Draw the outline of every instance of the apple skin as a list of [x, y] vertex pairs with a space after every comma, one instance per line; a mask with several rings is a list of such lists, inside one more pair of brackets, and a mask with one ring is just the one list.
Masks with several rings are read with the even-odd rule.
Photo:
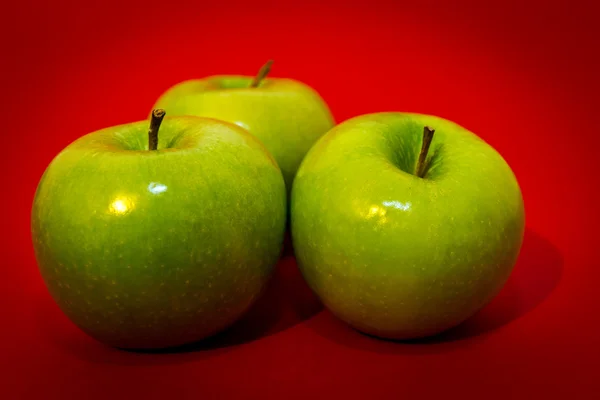
[[248, 130], [262, 142], [271, 153], [281, 168], [288, 189], [290, 192], [295, 174], [305, 154], [317, 140], [334, 126], [334, 119], [326, 103], [315, 90], [297, 80], [277, 78], [265, 78], [257, 88], [250, 88], [253, 77], [230, 75], [220, 75], [199, 79], [184, 81], [167, 90], [157, 101], [154, 107], [165, 109], [168, 115], [192, 115], [213, 118], [236, 124]]
[[[410, 339], [434, 335], [459, 324], [480, 309], [496, 295], [506, 282], [518, 257], [524, 234], [524, 205], [520, 189], [512, 170], [498, 153], [479, 137], [454, 123], [438, 117], [406, 113], [377, 113], [354, 118], [339, 125], [322, 137], [306, 156], [296, 176], [291, 199], [291, 226], [293, 243], [299, 267], [308, 284], [332, 313], [358, 330], [380, 337], [392, 339]], [[436, 130], [429, 153], [430, 164], [423, 179], [413, 174], [421, 147], [423, 129], [427, 125]]]
[[43, 278], [52, 296], [66, 315], [85, 332], [102, 342], [120, 348], [157, 348], [175, 346], [199, 340], [220, 331], [238, 319], [258, 297], [270, 276], [280, 254], [286, 221], [286, 189], [280, 170], [264, 146], [244, 129], [221, 121], [192, 117], [166, 117], [159, 132], [158, 151], [148, 151], [148, 122], [144, 121], [104, 129], [84, 136], [69, 145], [51, 162], [41, 179], [33, 201], [31, 225], [35, 255]]

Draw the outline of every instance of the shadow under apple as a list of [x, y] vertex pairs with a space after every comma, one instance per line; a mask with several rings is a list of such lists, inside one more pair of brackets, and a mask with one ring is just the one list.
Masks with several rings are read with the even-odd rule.
[[262, 295], [252, 307], [233, 325], [219, 334], [195, 343], [173, 348], [154, 350], [120, 350], [102, 344], [83, 333], [71, 323], [45, 291], [37, 296], [36, 318], [40, 334], [54, 345], [79, 357], [96, 362], [127, 365], [146, 364], [167, 364], [212, 357], [240, 345], [281, 332], [317, 314], [323, 307], [304, 281], [293, 257], [285, 256], [280, 259], [273, 276]]
[[323, 313], [309, 321], [308, 325], [318, 333], [334, 341], [350, 347], [385, 353], [401, 353], [416, 354], [438, 352], [458, 346], [468, 345], [469, 340], [496, 330], [527, 314], [545, 300], [557, 286], [561, 278], [564, 260], [556, 247], [537, 233], [527, 228], [524, 235], [524, 240], [517, 263], [509, 279], [499, 294], [485, 307], [460, 325], [436, 336], [416, 340], [400, 341], [385, 340], [358, 332], [337, 319], [329, 312]]
[[297, 266], [295, 258], [290, 256], [284, 256], [279, 262], [272, 278], [263, 294], [244, 316], [229, 328], [214, 336], [195, 343], [174, 348], [145, 351], [141, 352], [160, 353], [187, 352], [233, 346], [246, 343], [278, 333], [310, 318], [323, 309], [322, 305], [306, 284]]

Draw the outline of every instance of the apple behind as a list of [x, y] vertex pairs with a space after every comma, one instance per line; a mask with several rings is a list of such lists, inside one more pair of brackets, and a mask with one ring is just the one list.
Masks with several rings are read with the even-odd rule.
[[306, 153], [319, 138], [334, 126], [334, 119], [326, 103], [314, 89], [296, 80], [279, 78], [265, 78], [260, 80], [257, 87], [251, 87], [256, 78], [234, 75], [219, 75], [200, 79], [193, 79], [176, 84], [159, 97], [154, 107], [164, 108], [169, 115], [192, 115], [213, 118], [236, 124], [246, 129], [260, 140], [274, 157], [282, 171], [289, 192], [291, 191], [292, 183], [297, 170]]

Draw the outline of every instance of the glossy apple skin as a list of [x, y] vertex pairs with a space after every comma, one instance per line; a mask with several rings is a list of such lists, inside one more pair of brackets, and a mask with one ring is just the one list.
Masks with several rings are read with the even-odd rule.
[[248, 130], [262, 142], [274, 157], [281, 169], [289, 191], [296, 171], [306, 153], [314, 143], [334, 125], [334, 119], [327, 105], [315, 90], [300, 82], [290, 79], [267, 78], [256, 88], [249, 88], [253, 78], [242, 76], [214, 76], [203, 79], [190, 80], [177, 84], [165, 92], [157, 101], [154, 108], [164, 108], [168, 115], [193, 115], [214, 118], [236, 124]]
[[110, 128], [86, 135], [65, 148], [51, 163], [41, 178], [33, 203], [31, 225], [35, 255], [43, 278], [53, 298], [72, 321], [91, 336], [110, 345], [123, 348], [154, 348], [175, 346], [198, 340], [218, 332], [236, 320], [260, 294], [280, 254], [286, 220], [286, 193], [282, 173], [262, 144], [242, 128], [219, 121], [192, 117], [165, 118], [159, 133], [158, 151], [147, 151], [148, 122], [144, 121]]
[[[402, 113], [377, 113], [358, 117], [342, 123], [325, 135], [309, 152], [301, 165], [294, 183], [291, 204], [291, 216], [293, 243], [299, 266], [307, 282], [329, 310], [360, 331], [389, 339], [408, 339], [433, 335], [459, 324], [485, 305], [502, 287], [509, 276], [518, 256], [524, 232], [524, 204], [517, 180], [504, 159], [490, 146], [474, 134], [451, 122], [437, 117]], [[429, 152], [431, 163], [424, 179], [412, 175], [421, 146], [423, 128], [426, 124], [436, 130]]]

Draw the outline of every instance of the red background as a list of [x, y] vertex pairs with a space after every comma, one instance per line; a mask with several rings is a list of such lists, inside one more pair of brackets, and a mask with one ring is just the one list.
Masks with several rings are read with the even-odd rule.
[[[457, 395], [463, 398], [590, 398], [600, 387], [598, 278], [600, 266], [597, 260], [598, 182], [595, 171], [598, 157], [599, 29], [594, 1], [367, 1], [298, 2], [295, 6], [260, 0], [251, 3], [184, 1], [32, 1], [7, 1], [2, 7], [2, 134], [1, 177], [2, 243], [0, 358], [0, 398], [113, 398], [123, 396], [135, 398], [296, 398], [423, 398]], [[527, 229], [520, 259], [506, 288], [493, 303], [464, 325], [436, 339], [411, 343], [385, 342], [358, 334], [322, 310], [299, 276], [292, 257], [282, 261], [268, 293], [242, 322], [223, 335], [174, 354], [138, 354], [107, 348], [84, 335], [67, 320], [51, 300], [37, 271], [29, 237], [29, 210], [38, 179], [51, 159], [74, 138], [103, 127], [145, 118], [156, 97], [170, 85], [184, 79], [219, 73], [253, 74], [268, 57], [276, 59], [271, 75], [296, 78], [313, 86], [327, 100], [338, 121], [369, 112], [398, 110], [431, 113], [451, 119], [478, 133], [504, 155], [522, 184], [527, 214]]]

